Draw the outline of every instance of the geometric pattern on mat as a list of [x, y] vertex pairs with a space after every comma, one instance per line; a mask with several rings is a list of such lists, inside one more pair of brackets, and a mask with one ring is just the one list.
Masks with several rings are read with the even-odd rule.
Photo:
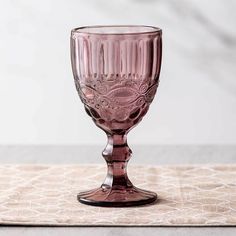
[[236, 165], [211, 165], [179, 166], [129, 166], [129, 175], [132, 182], [141, 188], [148, 189], [157, 192], [159, 199], [155, 204], [137, 207], [123, 208], [108, 208], [88, 206], [77, 202], [76, 195], [80, 191], [98, 187], [102, 182], [106, 173], [106, 169], [105, 165], [0, 165], [0, 224], [9, 225], [31, 225], [64, 226], [113, 226], [115, 225], [122, 226], [219, 226], [236, 225]]

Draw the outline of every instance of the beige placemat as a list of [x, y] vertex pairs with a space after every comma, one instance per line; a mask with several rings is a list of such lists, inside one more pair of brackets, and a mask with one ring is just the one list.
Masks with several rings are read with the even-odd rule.
[[104, 178], [106, 171], [105, 166], [95, 165], [2, 165], [0, 168], [0, 224], [35, 225], [66, 225], [70, 226], [75, 225], [90, 225], [95, 226], [99, 225], [140, 226], [174, 226], [178, 225], [183, 226], [236, 225], [236, 165], [196, 166], [129, 166], [129, 173], [132, 181], [139, 187], [149, 189], [157, 192], [159, 197], [157, 204], [147, 206], [127, 208], [106, 208], [87, 206], [77, 202], [76, 195], [79, 191], [99, 186]]

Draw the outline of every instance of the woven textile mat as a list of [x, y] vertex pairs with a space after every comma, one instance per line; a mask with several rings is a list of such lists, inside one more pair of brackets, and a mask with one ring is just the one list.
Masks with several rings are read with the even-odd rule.
[[121, 208], [110, 208], [96, 207], [84, 205], [78, 202], [76, 198], [77, 192], [98, 187], [104, 179], [106, 172], [106, 167], [99, 165], [0, 165], [0, 224], [9, 225], [29, 225], [72, 226], [178, 226], [219, 226], [236, 225], [236, 165], [217, 165], [211, 166], [207, 165], [185, 166], [129, 166], [129, 176], [133, 183], [138, 187], [154, 191], [158, 194], [159, 200], [155, 204], [137, 207]]

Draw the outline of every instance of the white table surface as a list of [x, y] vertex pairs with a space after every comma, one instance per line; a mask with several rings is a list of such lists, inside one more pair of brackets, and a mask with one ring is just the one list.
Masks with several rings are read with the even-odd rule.
[[[146, 235], [151, 236], [157, 235], [166, 236], [178, 235], [185, 236], [189, 235], [194, 236], [198, 235], [231, 236], [236, 235], [236, 227], [41, 227], [9, 226], [0, 226], [0, 236], [17, 236], [21, 235], [28, 236], [44, 236], [81, 235], [79, 236], [90, 235], [103, 236], [110, 235], [114, 236], [117, 235], [121, 236], [125, 235], [132, 236]], [[136, 164], [153, 164], [157, 165], [174, 164], [227, 164], [236, 163], [236, 146], [218, 146], [214, 145], [208, 146], [182, 146], [137, 146], [131, 147], [133, 151], [133, 156], [130, 161], [129, 165]], [[0, 146], [0, 163], [5, 164], [9, 163], [13, 164], [26, 163], [49, 164], [54, 163], [59, 164], [100, 163], [104, 163], [101, 153], [103, 147], [95, 146]]]

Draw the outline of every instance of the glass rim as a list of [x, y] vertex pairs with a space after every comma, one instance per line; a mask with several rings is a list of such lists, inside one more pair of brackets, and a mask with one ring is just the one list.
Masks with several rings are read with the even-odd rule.
[[[111, 35], [134, 35], [153, 34], [162, 34], [162, 30], [158, 27], [146, 25], [93, 25], [89, 26], [83, 26], [74, 28], [71, 30], [71, 34], [77, 33], [75, 34], [94, 35], [108, 36]], [[143, 30], [135, 32], [93, 32], [88, 30], [91, 29], [96, 29], [105, 28], [105, 29], [112, 28], [123, 28], [121, 27], [126, 28], [134, 28], [132, 29], [138, 28], [136, 29], [141, 28], [146, 29], [148, 30]]]

